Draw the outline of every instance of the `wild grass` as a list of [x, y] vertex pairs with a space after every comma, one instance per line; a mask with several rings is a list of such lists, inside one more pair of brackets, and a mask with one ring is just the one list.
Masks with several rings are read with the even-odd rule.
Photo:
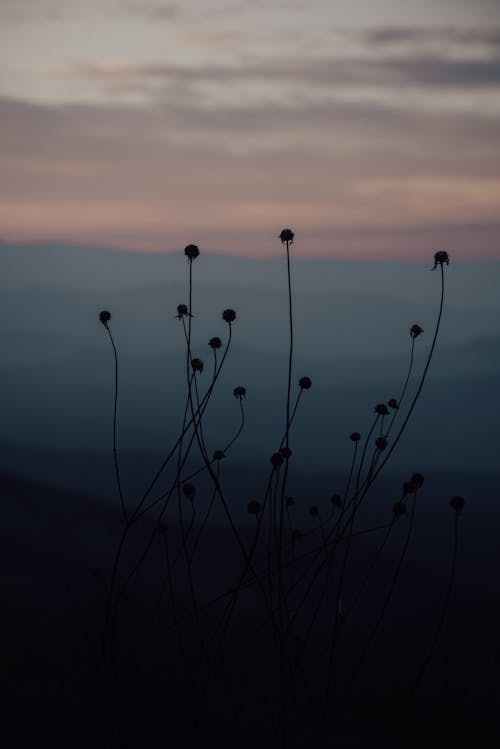
[[[128, 704], [127, 690], [132, 674], [138, 694], [165, 712], [167, 738], [173, 746], [233, 746], [332, 747], [349, 727], [366, 684], [376, 684], [382, 693], [389, 689], [385, 675], [369, 656], [381, 656], [377, 641], [382, 624], [391, 611], [412, 536], [423, 475], [415, 472], [394, 495], [400, 498], [380, 508], [380, 519], [366, 527], [362, 510], [405, 433], [428, 377], [443, 315], [448, 253], [436, 252], [430, 282], [439, 281], [436, 318], [422, 372], [415, 372], [415, 349], [426, 336], [418, 323], [409, 324], [409, 363], [398, 397], [377, 403], [365, 436], [351, 432], [352, 458], [346, 472], [343, 491], [332, 495], [328, 514], [312, 503], [309, 508], [311, 527], [298, 527], [293, 515], [294, 499], [288, 492], [294, 464], [293, 429], [298, 408], [304, 408], [313, 383], [306, 373], [294, 381], [294, 316], [292, 270], [293, 232], [287, 228], [278, 235], [284, 248], [288, 298], [288, 351], [281, 435], [271, 445], [272, 428], [261, 438], [269, 440], [269, 466], [262, 466], [262, 495], [248, 502], [247, 511], [253, 524], [241, 523], [238, 501], [225, 487], [224, 470], [245, 427], [246, 387], [237, 384], [233, 392], [240, 410], [240, 425], [225, 445], [208, 446], [206, 416], [231, 348], [238, 312], [227, 308], [220, 314], [227, 328], [226, 341], [214, 336], [208, 342], [211, 365], [193, 350], [193, 332], [197, 323], [195, 270], [199, 249], [193, 244], [186, 246], [187, 303], [175, 307], [185, 353], [183, 411], [178, 436], [144, 490], [134, 501], [124, 490], [118, 446], [119, 360], [108, 309], [98, 315], [111, 343], [115, 370], [112, 415], [113, 459], [122, 518], [121, 534], [107, 582], [100, 653], [99, 694], [109, 706], [107, 732], [108, 746], [120, 745], [126, 732]], [[454, 514], [450, 577], [427, 649], [418, 663], [409, 662], [393, 710], [402, 722], [415, 701], [443, 630], [456, 575], [459, 519], [464, 500], [456, 496], [450, 501]], [[215, 516], [224, 518], [231, 550], [220, 554], [230, 563], [206, 586], [207, 547]], [[400, 525], [407, 524], [399, 554], [389, 572], [383, 555], [389, 538]], [[373, 552], [368, 555], [358, 543], [368, 535], [376, 539]], [[134, 596], [140, 596], [139, 611], [130, 616], [129, 605]], [[136, 708], [146, 724], [152, 717], [144, 705]], [[366, 704], [358, 713], [357, 726], [366, 725]], [[376, 576], [383, 565], [381, 582]]]

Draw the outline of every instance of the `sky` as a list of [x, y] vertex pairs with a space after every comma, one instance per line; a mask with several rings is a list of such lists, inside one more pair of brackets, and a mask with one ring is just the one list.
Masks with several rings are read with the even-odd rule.
[[211, 252], [269, 258], [281, 251], [276, 234], [288, 224], [296, 231], [296, 254], [303, 257], [426, 259], [433, 250], [444, 247], [457, 259], [500, 258], [500, 7], [495, 0], [359, 0], [353, 3], [324, 0], [185, 0], [181, 3], [152, 0], [2, 0], [0, 7], [0, 239], [10, 243], [55, 242], [144, 251], [173, 251], [193, 241]]

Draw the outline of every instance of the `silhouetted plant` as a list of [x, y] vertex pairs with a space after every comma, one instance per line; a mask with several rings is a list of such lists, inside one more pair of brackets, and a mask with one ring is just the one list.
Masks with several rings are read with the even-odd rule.
[[[283, 749], [291, 742], [288, 725], [294, 703], [311, 687], [315, 693], [316, 745], [323, 748], [333, 735], [339, 707], [335, 697], [339, 679], [344, 678], [344, 702], [349, 698], [353, 685], [366, 664], [368, 654], [393, 601], [413, 531], [417, 495], [425, 482], [421, 473], [415, 473], [403, 484], [400, 499], [385, 508], [387, 518], [363, 528], [361, 509], [401, 439], [424, 386], [440, 328], [444, 298], [444, 269], [450, 262], [445, 251], [435, 253], [433, 270], [439, 270], [441, 285], [440, 303], [431, 344], [411, 401], [406, 398], [414, 372], [415, 346], [425, 331], [416, 323], [410, 327], [410, 360], [398, 398], [382, 399], [373, 407], [371, 424], [363, 438], [358, 430], [351, 433], [352, 453], [346, 479], [332, 484], [342, 492], [323, 497], [293, 498], [287, 490], [296, 455], [290, 444], [295, 416], [304, 393], [313, 387], [309, 376], [301, 376], [292, 402], [294, 327], [290, 248], [295, 239], [292, 229], [283, 229], [278, 236], [286, 250], [289, 342], [283, 429], [269, 451], [267, 482], [260, 499], [231, 498], [224, 488], [225, 465], [245, 425], [246, 388], [238, 384], [232, 391], [239, 405], [240, 423], [224, 445], [210, 446], [204, 423], [231, 346], [236, 311], [226, 307], [221, 315], [228, 328], [226, 341], [215, 335], [207, 343], [213, 353], [213, 372], [193, 351], [193, 328], [198, 324], [193, 312], [193, 263], [201, 254], [197, 245], [189, 244], [183, 249], [188, 265], [188, 304], [178, 304], [175, 317], [180, 323], [185, 345], [185, 397], [179, 433], [142, 495], [126, 507], [119, 467], [117, 441], [118, 356], [110, 326], [111, 314], [104, 309], [98, 317], [108, 333], [114, 354], [115, 378], [113, 417], [113, 454], [123, 525], [112, 568], [104, 614], [101, 658], [111, 685], [119, 666], [132, 657], [129, 644], [119, 638], [120, 604], [135, 577], [154, 553], [160, 552], [164, 568], [154, 606], [157, 632], [138, 646], [141, 652], [159, 641], [173, 637], [183, 665], [187, 691], [193, 699], [193, 725], [201, 746], [212, 687], [218, 684], [225, 667], [223, 656], [243, 592], [255, 590], [251, 611], [260, 617], [260, 634], [251, 633], [265, 641], [278, 716], [274, 728]], [[391, 578], [359, 651], [347, 674], [338, 667], [338, 644], [371, 582], [395, 527], [407, 529]], [[203, 568], [203, 541], [217, 504], [225, 517], [239, 554], [222, 591], [206, 601], [198, 577]], [[457, 495], [449, 502], [455, 513], [451, 577], [430, 647], [409, 694], [413, 697], [431, 659], [442, 630], [455, 578], [458, 541], [458, 520], [465, 502]], [[378, 541], [369, 561], [353, 583], [349, 575], [357, 537], [372, 534]], [[244, 702], [235, 702], [230, 730], [233, 739], [245, 713]], [[251, 533], [237, 520], [242, 513], [250, 518]], [[178, 590], [186, 589], [190, 609], [181, 604]], [[296, 524], [302, 508], [311, 518]], [[209, 479], [211, 488], [208, 494], [202, 479]]]

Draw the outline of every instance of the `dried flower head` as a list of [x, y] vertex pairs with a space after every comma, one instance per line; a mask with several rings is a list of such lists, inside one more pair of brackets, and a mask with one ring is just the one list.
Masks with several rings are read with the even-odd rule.
[[200, 374], [203, 370], [203, 363], [201, 359], [197, 358], [193, 358], [191, 361], [191, 365], [194, 372], [199, 372]]
[[181, 319], [186, 316], [189, 316], [188, 307], [184, 304], [179, 304], [177, 307], [177, 315], [176, 315], [178, 319]]
[[424, 332], [422, 328], [418, 324], [414, 324], [410, 329], [410, 334], [412, 338], [416, 338], [422, 334]]
[[449, 254], [445, 251], [437, 251], [434, 256], [434, 265], [432, 271], [436, 269], [438, 265], [444, 266], [444, 264], [449, 265]]
[[459, 513], [463, 510], [465, 502], [464, 498], [460, 496], [453, 496], [450, 501], [449, 503], [452, 508], [458, 513]]
[[195, 487], [193, 484], [189, 483], [185, 483], [182, 488], [183, 493], [186, 497], [190, 499], [194, 498], [196, 491]]
[[288, 447], [281, 447], [279, 451], [281, 455], [282, 455], [284, 459], [288, 459], [290, 458], [292, 454], [292, 450]]
[[343, 505], [342, 497], [338, 494], [333, 494], [330, 498], [330, 500], [333, 506], [338, 507], [342, 507]]
[[248, 513], [252, 515], [258, 516], [260, 513], [262, 508], [260, 502], [256, 501], [257, 500], [253, 500], [248, 503], [247, 508]]
[[240, 400], [240, 401], [246, 397], [246, 388], [240, 385], [234, 388], [233, 393], [236, 398]]
[[406, 514], [407, 514], [407, 508], [404, 502], [400, 501], [397, 501], [393, 506], [392, 510], [395, 517], [397, 519], [402, 516]]
[[236, 314], [234, 310], [229, 308], [223, 311], [222, 316], [223, 320], [229, 324], [231, 324], [236, 318]]
[[351, 441], [356, 442], [360, 441], [361, 440], [361, 436], [359, 432], [352, 432], [350, 436]]
[[104, 310], [100, 312], [99, 317], [100, 322], [106, 327], [108, 326], [108, 323], [111, 318], [111, 314], [108, 310]]
[[377, 414], [380, 415], [384, 416], [389, 414], [389, 411], [387, 407], [384, 403], [380, 403], [376, 405], [374, 409]]
[[221, 347], [222, 343], [221, 339], [218, 337], [212, 337], [209, 341], [208, 345], [213, 349], [218, 349]]
[[199, 256], [199, 249], [196, 245], [192, 244], [189, 245], [184, 248], [184, 253], [191, 262]]
[[276, 452], [278, 453], [275, 453], [271, 456], [270, 461], [275, 469], [279, 467], [283, 464], [284, 460], [284, 459], [280, 452]]
[[379, 451], [384, 451], [387, 446], [387, 440], [385, 437], [381, 436], [377, 438], [376, 437], [375, 444], [376, 446]]
[[392, 409], [394, 410], [398, 410], [399, 408], [399, 406], [397, 401], [395, 398], [391, 398], [388, 402], [388, 406]]
[[305, 390], [307, 390], [311, 388], [312, 384], [312, 382], [310, 378], [306, 376], [300, 378], [298, 384], [300, 389]]
[[213, 456], [213, 460], [215, 461], [219, 461], [225, 458], [226, 456], [224, 451], [219, 449], [214, 451]]
[[286, 228], [281, 231], [279, 237], [282, 243], [289, 243], [289, 244], [293, 243], [294, 238], [294, 234], [292, 230], [288, 228]]

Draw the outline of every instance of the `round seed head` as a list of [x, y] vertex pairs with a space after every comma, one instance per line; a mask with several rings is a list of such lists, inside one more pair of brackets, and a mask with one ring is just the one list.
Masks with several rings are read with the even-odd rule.
[[464, 498], [460, 496], [456, 496], [452, 497], [449, 503], [452, 508], [458, 513], [459, 513], [463, 510], [465, 502]]
[[260, 513], [262, 508], [260, 503], [255, 500], [253, 500], [248, 503], [247, 508], [248, 513], [252, 515], [258, 516]]
[[407, 508], [404, 502], [400, 501], [397, 501], [393, 506], [393, 513], [396, 519], [406, 514], [407, 514]]
[[384, 451], [387, 446], [387, 440], [384, 436], [379, 436], [375, 441], [376, 446], [379, 451]]
[[449, 254], [445, 251], [437, 251], [434, 256], [434, 262], [433, 271], [439, 266], [437, 265], [444, 266], [444, 264], [449, 265]]
[[107, 327], [108, 323], [111, 318], [111, 314], [108, 310], [104, 310], [100, 312], [99, 317], [100, 322], [106, 327]]
[[288, 447], [281, 447], [279, 451], [281, 455], [282, 455], [284, 459], [288, 459], [290, 458], [292, 454], [292, 450]]
[[194, 372], [199, 372], [200, 374], [203, 370], [203, 363], [201, 359], [197, 358], [193, 358], [191, 361], [191, 365]]
[[240, 400], [244, 399], [246, 396], [246, 388], [240, 385], [234, 388], [233, 393], [236, 398]]
[[388, 406], [392, 409], [394, 410], [398, 410], [399, 408], [399, 406], [397, 401], [395, 398], [391, 398], [388, 402]]
[[225, 458], [226, 457], [224, 451], [219, 449], [220, 450], [215, 450], [213, 454], [213, 460], [215, 461], [219, 461]]
[[275, 469], [276, 468], [277, 468], [283, 464], [284, 460], [283, 455], [282, 457], [281, 453], [277, 452], [278, 453], [275, 453], [271, 456], [270, 461]]
[[283, 244], [285, 243], [289, 243], [289, 244], [293, 243], [294, 235], [293, 231], [288, 228], [284, 228], [281, 232], [279, 236], [280, 239]]
[[377, 414], [382, 415], [384, 416], [389, 414], [389, 411], [387, 407], [384, 403], [380, 403], [376, 405], [374, 409]]
[[184, 250], [184, 253], [189, 260], [192, 261], [198, 257], [199, 255], [199, 248], [195, 245], [193, 244], [189, 244], [191, 245], [186, 246]]
[[298, 384], [300, 389], [305, 390], [307, 390], [311, 388], [312, 384], [312, 382], [310, 378], [306, 376], [300, 378]]
[[332, 505], [338, 507], [342, 507], [343, 503], [341, 496], [338, 494], [333, 494], [330, 498]]
[[177, 307], [177, 315], [178, 319], [182, 319], [183, 317], [188, 315], [188, 307], [184, 304], [179, 304]]
[[414, 324], [410, 329], [410, 334], [412, 338], [416, 338], [422, 334], [424, 332], [422, 328], [418, 324]]
[[356, 442], [360, 441], [361, 440], [361, 436], [359, 432], [352, 432], [350, 436], [351, 441]]
[[196, 491], [195, 487], [193, 484], [189, 483], [185, 483], [182, 488], [183, 493], [186, 497], [190, 499], [194, 498]]
[[212, 337], [209, 341], [209, 346], [213, 349], [218, 349], [221, 347], [222, 343], [220, 338], [218, 337]]

